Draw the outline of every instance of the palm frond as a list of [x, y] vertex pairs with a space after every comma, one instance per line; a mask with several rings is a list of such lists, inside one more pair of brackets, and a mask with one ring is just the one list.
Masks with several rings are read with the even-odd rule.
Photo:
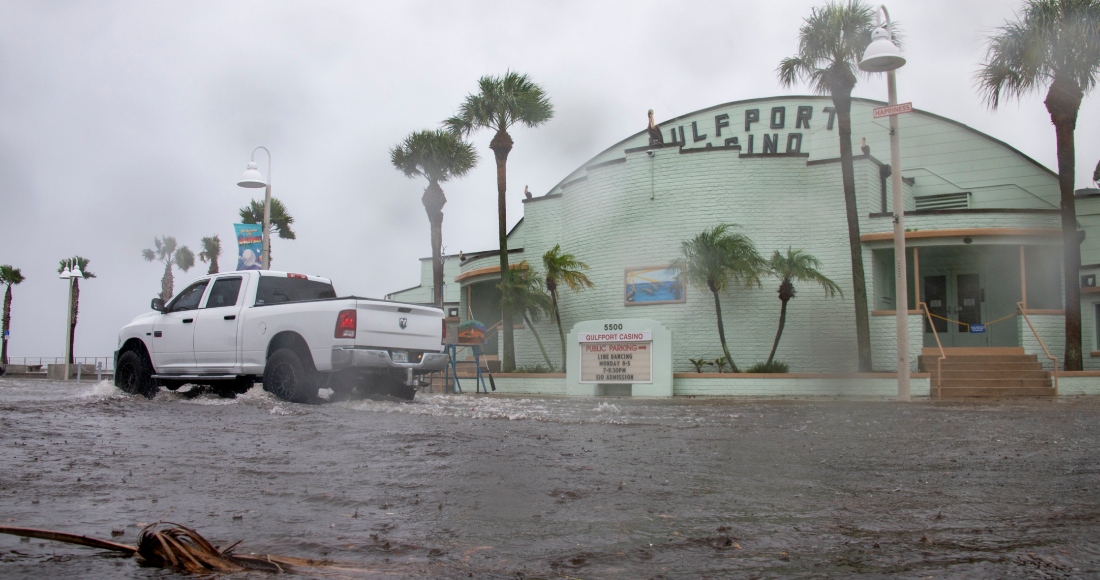
[[423, 176], [434, 182], [448, 182], [451, 178], [464, 176], [477, 165], [478, 157], [472, 145], [462, 140], [456, 133], [441, 129], [419, 131], [412, 133], [400, 144], [391, 149], [391, 163], [408, 178]]
[[1100, 0], [1029, 0], [1015, 22], [1007, 22], [987, 42], [985, 58], [976, 74], [976, 84], [983, 101], [992, 109], [997, 109], [1005, 98], [1020, 98], [1027, 94], [1041, 89], [1057, 79], [1078, 89], [1083, 95], [1095, 87], [1100, 66]]
[[19, 284], [25, 280], [25, 277], [22, 275], [21, 270], [10, 265], [0, 265], [0, 282], [9, 286]]
[[507, 131], [512, 125], [519, 123], [529, 127], [536, 127], [553, 117], [553, 105], [542, 87], [530, 80], [528, 75], [509, 70], [502, 76], [485, 75], [478, 80], [478, 93], [467, 95], [455, 115], [442, 122], [447, 130], [458, 135], [467, 136], [474, 130], [483, 128], [495, 131]]
[[[829, 94], [840, 91], [850, 91], [862, 73], [858, 67], [858, 63], [871, 40], [871, 33], [876, 26], [873, 21], [874, 10], [860, 0], [850, 0], [846, 2], [830, 2], [826, 6], [813, 9], [800, 28], [798, 51], [796, 55], [782, 60], [776, 71], [781, 85], [788, 87], [799, 81], [806, 82], [813, 91], [819, 94]], [[890, 27], [895, 43], [901, 46], [898, 23], [891, 23]]]
[[674, 263], [674, 267], [679, 267], [690, 282], [701, 288], [721, 292], [732, 283], [748, 285], [759, 284], [760, 276], [767, 264], [759, 255], [752, 241], [742, 234], [730, 233], [730, 229], [737, 226], [729, 224], [720, 224], [699, 234], [690, 240], [683, 241], [681, 245], [681, 257]]
[[216, 260], [220, 257], [222, 251], [219, 237], [216, 233], [214, 236], [202, 237], [200, 243], [202, 248], [197, 257], [204, 263]]
[[185, 272], [193, 266], [195, 261], [195, 254], [186, 246], [181, 246], [175, 251], [173, 258], [173, 263], [183, 271]]
[[556, 244], [554, 248], [545, 253], [542, 258], [546, 273], [547, 281], [552, 280], [555, 284], [562, 282], [574, 291], [579, 291], [585, 288], [591, 288], [595, 285], [582, 270], [588, 270], [590, 266], [579, 260], [572, 253], [562, 253], [560, 244]]
[[788, 283], [796, 281], [814, 283], [821, 285], [825, 291], [826, 295], [832, 297], [838, 293], [843, 296], [841, 288], [834, 282], [818, 270], [821, 266], [820, 260], [802, 250], [793, 250], [789, 247], [785, 255], [776, 249], [768, 263], [768, 270], [783, 282]]

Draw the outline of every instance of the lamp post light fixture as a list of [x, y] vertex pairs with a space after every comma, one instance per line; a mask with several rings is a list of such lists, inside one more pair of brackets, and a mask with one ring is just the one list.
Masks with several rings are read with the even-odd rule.
[[74, 280], [83, 277], [83, 273], [80, 268], [75, 258], [68, 261], [65, 268], [59, 275], [60, 279], [67, 280], [69, 286], [68, 293], [66, 325], [64, 381], [69, 380], [71, 370], [70, 365], [70, 361], [72, 357], [72, 321]]
[[[893, 225], [894, 229], [896, 334], [898, 385], [898, 400], [910, 401], [910, 369], [908, 319], [908, 290], [903, 201], [898, 118], [896, 113], [889, 116], [891, 163]], [[886, 17], [884, 24], [875, 13], [879, 26], [872, 32], [872, 39], [859, 64], [860, 69], [867, 72], [886, 72], [888, 84], [888, 106], [897, 106], [896, 81], [895, 70], [907, 63], [897, 45], [893, 43], [890, 31], [890, 18], [885, 6], [880, 6], [881, 14]]]
[[[265, 195], [262, 234], [262, 250], [261, 267], [265, 270], [269, 269], [269, 255], [270, 241], [269, 237], [270, 223], [271, 188], [271, 153], [265, 146], [258, 146], [253, 150], [248, 164], [237, 185], [246, 188], [265, 188]], [[266, 182], [258, 170], [255, 160], [255, 152], [262, 149], [267, 153], [268, 161], [268, 171]]]

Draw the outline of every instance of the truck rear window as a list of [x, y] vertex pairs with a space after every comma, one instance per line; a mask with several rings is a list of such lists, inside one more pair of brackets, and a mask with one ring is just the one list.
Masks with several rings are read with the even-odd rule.
[[267, 305], [281, 303], [336, 298], [336, 293], [331, 283], [322, 282], [299, 278], [291, 278], [276, 276], [260, 276], [257, 289], [256, 305]]

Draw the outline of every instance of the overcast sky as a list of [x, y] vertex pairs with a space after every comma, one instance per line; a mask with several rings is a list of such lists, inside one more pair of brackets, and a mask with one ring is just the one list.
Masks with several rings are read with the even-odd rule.
[[[378, 296], [419, 283], [419, 257], [430, 254], [428, 223], [420, 199], [425, 182], [405, 178], [389, 164], [388, 150], [411, 131], [439, 126], [484, 74], [502, 74], [508, 67], [528, 74], [546, 89], [555, 106], [555, 118], [538, 129], [517, 128], [508, 167], [510, 225], [521, 219], [524, 184], [540, 196], [592, 155], [645, 127], [647, 109], [653, 108], [659, 121], [717, 104], [746, 98], [808, 93], [806, 87], [780, 88], [774, 71], [780, 59], [796, 51], [799, 23], [820, 0], [632, 2], [284, 2], [68, 2], [4, 0], [0, 9], [0, 261], [21, 268], [28, 280], [14, 289], [11, 356], [60, 356], [64, 350], [66, 286], [55, 274], [59, 259], [79, 253], [98, 277], [82, 284], [76, 356], [108, 356], [116, 347], [117, 331], [156, 297], [163, 268], [140, 257], [156, 236], [171, 235], [197, 252], [200, 237], [219, 233], [224, 245], [223, 269], [234, 269], [236, 210], [257, 193], [234, 185], [257, 144], [273, 151], [273, 191], [296, 218], [297, 241], [273, 241], [273, 268], [329, 276], [340, 294]], [[899, 98], [999, 138], [1056, 170], [1054, 132], [1039, 95], [989, 112], [974, 92], [973, 75], [984, 52], [984, 42], [1020, 5], [1000, 0], [894, 2], [888, 7], [905, 32], [908, 63], [898, 74]], [[469, 176], [446, 185], [444, 243], [448, 252], [491, 249], [497, 246], [495, 172], [486, 132], [473, 136], [482, 163]], [[1092, 94], [1083, 104], [1077, 130], [1077, 187], [1087, 187], [1100, 154], [1100, 95]], [[862, 79], [854, 94], [885, 101], [885, 79]], [[207, 270], [202, 263], [178, 276], [175, 290]]]

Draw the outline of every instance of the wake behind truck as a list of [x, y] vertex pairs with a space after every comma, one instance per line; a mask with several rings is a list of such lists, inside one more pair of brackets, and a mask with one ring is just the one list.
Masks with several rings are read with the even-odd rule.
[[258, 380], [264, 389], [285, 400], [300, 403], [319, 402], [319, 389], [331, 389], [337, 398], [351, 395], [355, 391], [412, 400], [424, 374], [445, 369], [448, 359], [443, 346], [446, 329], [443, 313], [439, 308], [351, 296], [338, 298], [329, 279], [292, 273], [269, 271], [240, 271], [207, 276], [194, 281], [166, 304], [160, 298], [151, 300], [152, 312], [140, 315], [120, 331], [115, 360], [115, 385], [126, 392], [152, 398], [162, 386], [174, 391], [184, 384], [205, 385], [224, 397], [245, 392]]

